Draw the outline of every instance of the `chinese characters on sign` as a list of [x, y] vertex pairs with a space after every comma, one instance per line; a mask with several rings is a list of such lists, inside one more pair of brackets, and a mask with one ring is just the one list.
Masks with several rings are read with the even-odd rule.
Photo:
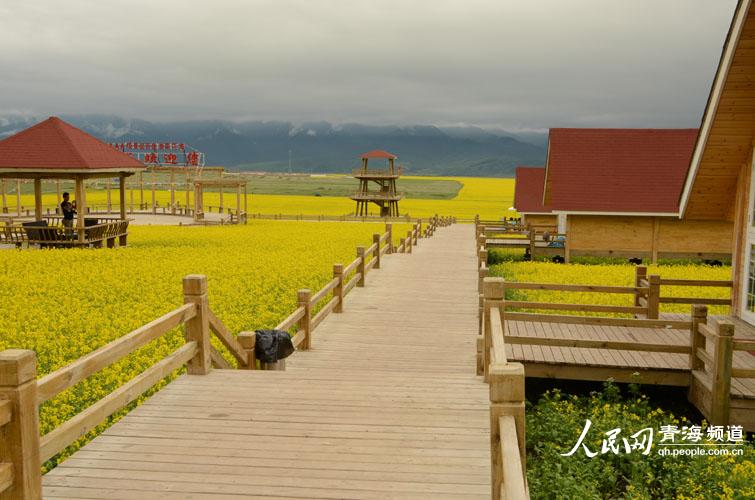
[[[744, 443], [744, 435], [742, 426], [733, 425], [729, 426], [709, 426], [705, 429], [698, 425], [683, 426], [680, 428], [675, 425], [661, 425], [658, 431], [659, 438], [658, 447], [675, 446], [732, 446]], [[653, 427], [642, 429], [627, 437], [619, 437], [623, 429], [617, 428], [606, 431], [599, 451], [594, 451], [590, 449], [585, 441], [593, 422], [588, 419], [576, 443], [569, 452], [560, 454], [564, 456], [572, 456], [581, 449], [587, 457], [592, 458], [600, 454], [612, 453], [616, 455], [622, 453], [629, 454], [635, 451], [641, 452], [642, 455], [649, 455], [653, 444], [654, 431]], [[659, 454], [669, 454], [660, 449]], [[721, 454], [708, 452], [707, 454]]]
[[122, 143], [111, 143], [112, 146], [125, 153], [148, 165], [169, 166], [204, 166], [205, 162], [204, 154], [195, 150], [183, 143], [155, 143], [133, 142], [124, 142]]

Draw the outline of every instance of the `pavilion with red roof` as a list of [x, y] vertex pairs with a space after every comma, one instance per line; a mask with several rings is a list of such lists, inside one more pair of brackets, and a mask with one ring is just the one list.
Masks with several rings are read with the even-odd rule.
[[[104, 240], [112, 247], [117, 237], [124, 246], [127, 241], [127, 225], [125, 198], [125, 178], [143, 170], [147, 167], [137, 160], [56, 117], [51, 117], [0, 142], [0, 178], [33, 179], [35, 196], [34, 220], [19, 227], [6, 226], [4, 238], [17, 244], [22, 237], [30, 242], [53, 246], [100, 246]], [[74, 180], [77, 217], [75, 228], [65, 230], [59, 217], [42, 217], [42, 179], [63, 179]], [[119, 178], [120, 198], [120, 219], [100, 219], [86, 218], [86, 196], [84, 180], [94, 178]]]
[[[401, 167], [395, 168], [396, 155], [383, 150], [373, 150], [361, 155], [362, 167], [353, 171], [353, 176], [359, 180], [359, 191], [352, 195], [351, 199], [356, 201], [356, 208], [355, 215], [362, 216], [367, 216], [370, 203], [376, 204], [380, 209], [380, 217], [399, 216], [398, 202], [403, 197], [403, 193], [398, 193], [396, 189], [396, 181], [401, 174]], [[368, 169], [368, 163], [370, 159], [383, 159], [388, 161], [388, 169]], [[380, 190], [370, 190], [370, 182], [376, 183]]]
[[517, 169], [515, 207], [521, 212], [546, 213], [550, 211], [560, 233], [567, 234], [565, 257], [576, 256], [610, 256], [632, 258], [648, 258], [655, 262], [659, 258], [727, 259], [731, 253], [732, 224], [724, 220], [679, 220], [680, 199], [698, 133], [698, 129], [595, 129], [555, 128], [550, 130], [545, 169]]

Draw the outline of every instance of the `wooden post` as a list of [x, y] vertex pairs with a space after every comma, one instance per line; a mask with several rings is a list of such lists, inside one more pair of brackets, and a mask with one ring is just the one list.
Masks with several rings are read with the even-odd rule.
[[716, 425], [728, 425], [730, 414], [730, 396], [733, 350], [733, 343], [734, 325], [729, 321], [719, 320], [717, 334], [715, 338], [713, 357], [711, 403], [711, 424]]
[[406, 244], [406, 253], [412, 253], [412, 248], [413, 238], [412, 231], [407, 231], [407, 235], [405, 240]]
[[422, 219], [418, 219], [417, 223], [418, 229], [418, 238], [422, 238]]
[[652, 240], [651, 253], [651, 262], [656, 265], [658, 258], [659, 243], [660, 233], [660, 217], [654, 217], [653, 228]]
[[[525, 432], [525, 408], [524, 404], [525, 390], [525, 379], [524, 366], [520, 363], [496, 363], [490, 370], [489, 392], [490, 396], [490, 435], [491, 457], [491, 475], [492, 499], [501, 500], [501, 487], [503, 483], [503, 466], [501, 454], [501, 440], [499, 419], [504, 416], [514, 416], [517, 438], [522, 466], [521, 474], [523, 483], [526, 469]], [[507, 440], [514, 436], [506, 436]]]
[[248, 216], [248, 203], [247, 196], [248, 198], [247, 189], [247, 185], [245, 181], [243, 188], [243, 204], [245, 216], [244, 217], [244, 224], [247, 224]]
[[8, 213], [7, 206], [6, 182], [6, 179], [2, 178], [4, 179], [0, 179], [0, 192], [2, 200], [2, 213]]
[[660, 275], [648, 275], [649, 288], [647, 300], [647, 319], [659, 319], [660, 293]]
[[534, 261], [535, 260], [536, 238], [536, 231], [533, 229], [531, 229], [528, 234], [529, 240], [529, 244], [530, 260]]
[[140, 208], [141, 210], [144, 205], [144, 187], [143, 172], [140, 171], [138, 175], [139, 175], [139, 179], [140, 197]]
[[357, 267], [357, 271], [360, 275], [360, 279], [357, 282], [356, 287], [364, 287], [365, 283], [365, 247], [361, 246], [357, 248], [357, 255], [360, 259], [359, 263]]
[[43, 215], [42, 210], [42, 195], [41, 178], [35, 178], [34, 181], [35, 208], [35, 220], [41, 220]]
[[171, 168], [170, 175], [170, 196], [171, 214], [174, 215], [176, 214], [175, 185], [175, 172], [172, 166]]
[[[490, 352], [492, 348], [491, 325], [491, 310], [486, 301], [494, 301], [503, 300], [504, 296], [504, 279], [499, 277], [489, 277], [484, 279], [483, 288], [484, 299], [486, 303], [483, 306], [483, 329], [484, 343], [483, 350], [484, 370], [485, 380], [489, 382], [489, 371], [491, 363], [490, 356]], [[502, 329], [506, 326], [502, 324]], [[498, 360], [499, 364], [502, 361]]]
[[129, 211], [132, 215], [134, 212], [134, 191], [133, 180], [130, 188], [129, 191]]
[[380, 245], [381, 245], [380, 241], [381, 235], [376, 232], [373, 236], [373, 243], [375, 246], [374, 256], [376, 260], [374, 267], [374, 269], [380, 269], [381, 259]]
[[399, 239], [400, 243], [401, 253], [406, 253], [406, 247], [405, 238], [401, 238]]
[[183, 278], [184, 303], [194, 303], [196, 307], [196, 316], [185, 323], [185, 337], [187, 341], [197, 341], [197, 353], [187, 364], [187, 373], [197, 375], [206, 375], [211, 369], [210, 338], [208, 293], [207, 288], [207, 278], [203, 275], [189, 275]]
[[245, 352], [247, 357], [246, 359], [247, 365], [244, 369], [253, 370], [257, 369], [256, 364], [257, 362], [255, 354], [256, 334], [255, 332], [244, 331], [246, 332], [241, 332], [237, 335], [237, 339], [242, 348]]
[[297, 298], [299, 306], [304, 308], [304, 314], [299, 322], [297, 335], [300, 331], [304, 336], [303, 340], [300, 346], [300, 350], [309, 350], [311, 347], [311, 337], [312, 333], [311, 328], [311, 291], [308, 289], [300, 289], [297, 294]]
[[706, 305], [692, 305], [691, 316], [692, 320], [690, 340], [691, 340], [691, 351], [689, 357], [689, 364], [690, 370], [705, 370], [704, 362], [698, 358], [696, 354], [698, 348], [706, 351], [706, 337], [699, 332], [699, 324], [707, 324], [707, 319], [708, 309]]
[[483, 293], [483, 285], [484, 281], [488, 276], [489, 270], [487, 266], [481, 266], [478, 270], [478, 293]]
[[153, 168], [151, 176], [152, 183], [151, 190], [152, 213], [155, 214], [157, 213], [156, 194], [156, 174], [154, 168]]
[[388, 239], [387, 241], [388, 245], [387, 254], [391, 254], [394, 253], [394, 246], [392, 232], [392, 224], [388, 223], [384, 226], [386, 227], [386, 231], [388, 234]]
[[77, 217], [77, 225], [78, 239], [79, 243], [84, 243], [85, 239], [85, 221], [84, 221], [86, 210], [85, 189], [83, 177], [77, 176], [76, 178], [75, 189]]
[[107, 178], [106, 183], [106, 211], [109, 215], [112, 211], [111, 185], [110, 178]]
[[19, 178], [16, 182], [16, 192], [17, 212], [17, 216], [21, 217], [22, 213], [21, 192], [21, 181]]
[[333, 297], [338, 297], [338, 302], [332, 311], [335, 313], [343, 313], [343, 302], [344, 298], [343, 291], [343, 264], [334, 264], [333, 269], [333, 276], [338, 279], [338, 283], [333, 290]]
[[483, 265], [487, 265], [488, 257], [488, 251], [483, 246], [479, 251], [479, 255], [478, 259], [479, 263], [479, 267], [482, 267]]
[[[127, 216], [126, 209], [126, 201], [125, 197], [126, 193], [126, 177], [123, 173], [119, 177], [119, 202], [120, 220], [126, 220]], [[127, 246], [127, 234], [123, 234], [119, 236], [119, 246]]]
[[12, 482], [7, 490], [0, 494], [1, 499], [41, 499], [41, 467], [37, 389], [35, 352], [28, 350], [11, 349], [0, 352], [0, 402], [8, 401], [10, 406], [9, 420], [4, 425], [0, 424], [0, 463], [8, 463], [12, 465]]

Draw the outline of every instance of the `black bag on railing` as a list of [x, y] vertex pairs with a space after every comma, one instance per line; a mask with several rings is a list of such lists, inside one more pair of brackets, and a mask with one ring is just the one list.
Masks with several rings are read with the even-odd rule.
[[281, 330], [255, 330], [255, 357], [264, 363], [274, 363], [291, 355], [295, 350], [289, 333]]

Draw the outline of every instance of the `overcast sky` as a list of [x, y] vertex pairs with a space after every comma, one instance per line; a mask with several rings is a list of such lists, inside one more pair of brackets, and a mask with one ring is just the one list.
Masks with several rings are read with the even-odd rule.
[[98, 113], [156, 120], [191, 119], [269, 120], [352, 122], [383, 124], [470, 124], [511, 129], [539, 129], [558, 126], [698, 127], [736, 0], [372, 0], [166, 1], [2, 0], [0, 7], [0, 115], [17, 112], [35, 115]]

